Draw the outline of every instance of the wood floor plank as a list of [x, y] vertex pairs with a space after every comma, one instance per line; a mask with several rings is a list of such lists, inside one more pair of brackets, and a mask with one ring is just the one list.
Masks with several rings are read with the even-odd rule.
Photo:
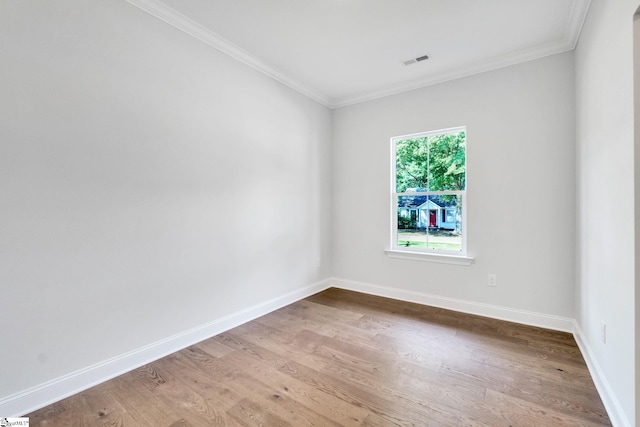
[[290, 305], [27, 415], [33, 426], [158, 426], [179, 427], [224, 426], [533, 426], [611, 426], [610, 422], [578, 347], [570, 334], [332, 288]]
[[232, 370], [225, 370], [225, 376], [218, 376], [214, 377], [210, 376], [208, 370], [201, 370], [197, 366], [189, 367], [187, 363], [170, 363], [167, 369], [171, 370], [176, 376], [177, 380], [174, 384], [178, 385], [183, 384], [207, 402], [208, 412], [219, 424], [223, 424], [220, 418], [220, 414], [233, 406], [242, 400], [243, 396], [232, 391], [224, 381]]
[[[91, 426], [92, 424], [87, 423], [85, 418], [89, 415], [91, 410], [87, 405], [83, 394], [81, 393], [64, 399], [57, 403], [62, 406], [64, 410], [55, 412], [51, 411], [51, 408], [47, 407], [41, 409], [32, 414], [27, 415], [30, 419], [30, 425], [49, 427], [63, 426], [78, 427]], [[45, 413], [50, 413], [50, 416], [46, 416]]]
[[561, 361], [548, 359], [541, 354], [527, 354], [519, 353], [517, 354], [499, 349], [492, 350], [483, 348], [474, 350], [471, 358], [479, 363], [501, 368], [511, 371], [522, 371], [535, 372], [535, 375], [542, 380], [558, 385], [596, 390], [588, 371], [584, 369], [584, 365], [568, 364]]
[[[113, 387], [109, 390], [113, 395], [122, 405], [125, 410], [129, 414], [142, 426], [157, 425], [189, 425], [183, 417], [173, 410], [159, 399], [148, 394], [146, 396], [140, 392], [140, 386], [136, 387], [135, 384], [127, 384], [120, 382], [117, 387]], [[151, 411], [146, 408], [153, 407]]]
[[[168, 384], [164, 384], [151, 390], [136, 379], [124, 376], [120, 386], [125, 393], [134, 390], [141, 394], [141, 405], [137, 407], [138, 411], [144, 414], [145, 418], [155, 418], [158, 414], [162, 414], [166, 417], [164, 422], [157, 424], [145, 424], [149, 425], [170, 425], [199, 426], [203, 425], [220, 426], [228, 426], [224, 419], [219, 418], [217, 408], [228, 399], [221, 398], [215, 399], [209, 399], [207, 395], [200, 394], [187, 384], [188, 380], [182, 381], [180, 372], [175, 376], [165, 368], [173, 370], [180, 367], [171, 356], [154, 362], [156, 369], [162, 371], [164, 376], [172, 378]], [[234, 402], [240, 401], [241, 397], [237, 396]], [[126, 395], [122, 397], [127, 400], [131, 397]], [[207, 385], [212, 384], [207, 381]], [[114, 394], [119, 393], [114, 390]]]
[[340, 425], [347, 426], [358, 426], [368, 414], [366, 410], [348, 404], [344, 401], [311, 386], [304, 382], [283, 373], [279, 370], [265, 369], [258, 373], [257, 376], [262, 382], [275, 385], [281, 394], [289, 395], [293, 399], [310, 408], [314, 408], [325, 417]]
[[311, 370], [295, 362], [291, 362], [281, 368], [281, 372], [306, 383], [324, 392], [332, 395], [354, 406], [363, 408], [368, 411], [376, 414], [392, 423], [409, 424], [423, 423], [427, 420], [436, 421], [428, 414], [424, 414], [409, 407], [404, 402], [392, 401], [382, 394], [373, 393], [369, 390], [362, 387], [358, 387], [347, 380], [342, 378], [336, 378], [335, 376]]
[[560, 412], [514, 397], [495, 391], [488, 390], [486, 402], [486, 407], [496, 414], [503, 418], [508, 425], [526, 426], [537, 427], [541, 425], [558, 426], [572, 426], [591, 427], [603, 425], [599, 423], [594, 423], [587, 420], [570, 415], [566, 415]]
[[295, 337], [287, 335], [287, 338], [282, 339], [279, 335], [261, 336], [250, 333], [248, 334], [243, 334], [243, 339], [256, 345], [281, 357], [286, 360], [295, 360], [304, 365], [318, 370], [322, 369], [329, 361], [307, 351], [301, 346], [294, 344]]
[[[156, 369], [167, 372], [170, 370], [175, 373], [174, 379], [167, 383], [160, 385], [151, 392], [154, 399], [158, 399], [166, 406], [180, 415], [191, 424], [198, 426], [202, 425], [221, 426], [228, 425], [225, 421], [225, 416], [221, 413], [240, 400], [241, 396], [230, 395], [223, 389], [217, 394], [211, 390], [218, 391], [215, 383], [205, 376], [198, 370], [189, 371], [184, 368], [185, 365], [176, 362], [177, 357], [169, 359], [161, 359], [155, 362]], [[186, 374], [189, 373], [197, 378], [205, 378], [200, 382], [195, 382]], [[150, 405], [149, 410], [155, 410], [155, 405]]]
[[[291, 394], [276, 384], [269, 384], [257, 379], [255, 375], [237, 374], [228, 385], [240, 394], [252, 400], [266, 410], [293, 425], [299, 427], [321, 426], [336, 427], [340, 425], [332, 420], [306, 406], [293, 398]], [[274, 368], [266, 367], [265, 370], [270, 370]]]
[[258, 404], [247, 399], [244, 399], [227, 412], [229, 416], [243, 426], [256, 426], [265, 427], [269, 426], [280, 427], [288, 427], [293, 425], [287, 421], [270, 412]]
[[205, 340], [198, 344], [198, 347], [202, 350], [217, 358], [222, 357], [228, 354], [234, 350], [219, 342], [212, 340]]
[[473, 350], [465, 346], [453, 342], [449, 343], [434, 339], [406, 339], [406, 337], [399, 337], [380, 334], [375, 336], [375, 341], [379, 344], [381, 351], [387, 354], [391, 352], [393, 356], [402, 360], [418, 363], [424, 367], [429, 367], [435, 371], [439, 370], [442, 361], [446, 359], [448, 354], [454, 354], [458, 357], [472, 358]]

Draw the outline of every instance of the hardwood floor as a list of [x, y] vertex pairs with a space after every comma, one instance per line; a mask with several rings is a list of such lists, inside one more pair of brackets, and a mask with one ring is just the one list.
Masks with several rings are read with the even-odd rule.
[[572, 335], [336, 289], [329, 289], [28, 415], [32, 426], [351, 426], [594, 426], [611, 425], [585, 364]]

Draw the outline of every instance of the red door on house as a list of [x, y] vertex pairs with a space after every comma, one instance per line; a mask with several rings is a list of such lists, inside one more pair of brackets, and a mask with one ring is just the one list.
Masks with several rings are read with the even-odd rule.
[[429, 213], [429, 227], [436, 227], [437, 225], [437, 217], [436, 210], [430, 210]]

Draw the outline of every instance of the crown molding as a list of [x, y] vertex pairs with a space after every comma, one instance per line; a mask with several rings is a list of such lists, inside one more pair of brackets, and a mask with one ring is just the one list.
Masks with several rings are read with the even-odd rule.
[[592, 0], [573, 0], [572, 7], [565, 35], [561, 41], [547, 44], [478, 62], [462, 68], [458, 68], [404, 84], [396, 85], [334, 99], [328, 97], [269, 65], [257, 57], [182, 14], [158, 0], [125, 0], [130, 4], [243, 63], [319, 103], [331, 109], [340, 108], [381, 98], [498, 69], [573, 50], [576, 46]]
[[555, 43], [490, 59], [485, 61], [475, 63], [469, 66], [459, 68], [430, 76], [426, 78], [415, 80], [407, 84], [390, 86], [383, 89], [340, 98], [334, 101], [331, 105], [332, 109], [340, 108], [381, 98], [454, 80], [523, 63], [572, 50], [573, 48], [566, 40], [561, 43]]
[[547, 44], [474, 63], [466, 67], [455, 69], [413, 81], [407, 84], [390, 86], [379, 90], [352, 95], [333, 100], [330, 107], [334, 109], [365, 102], [425, 87], [482, 73], [514, 65], [573, 50], [577, 44], [592, 0], [573, 0], [572, 7], [565, 37], [560, 41]]
[[272, 67], [236, 45], [194, 21], [158, 0], [125, 0], [130, 4], [178, 29], [191, 36], [241, 62], [321, 104], [331, 108], [331, 103], [329, 99], [291, 77]]
[[574, 0], [573, 3], [571, 13], [567, 27], [567, 31], [565, 35], [565, 42], [571, 45], [571, 49], [575, 49], [578, 42], [591, 5], [591, 0]]

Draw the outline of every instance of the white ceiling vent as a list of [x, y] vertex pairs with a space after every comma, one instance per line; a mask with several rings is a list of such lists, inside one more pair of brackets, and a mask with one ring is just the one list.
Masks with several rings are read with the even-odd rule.
[[409, 60], [403, 61], [404, 65], [406, 66], [429, 59], [429, 56], [427, 55], [422, 55], [422, 56], [415, 58], [413, 58]]

